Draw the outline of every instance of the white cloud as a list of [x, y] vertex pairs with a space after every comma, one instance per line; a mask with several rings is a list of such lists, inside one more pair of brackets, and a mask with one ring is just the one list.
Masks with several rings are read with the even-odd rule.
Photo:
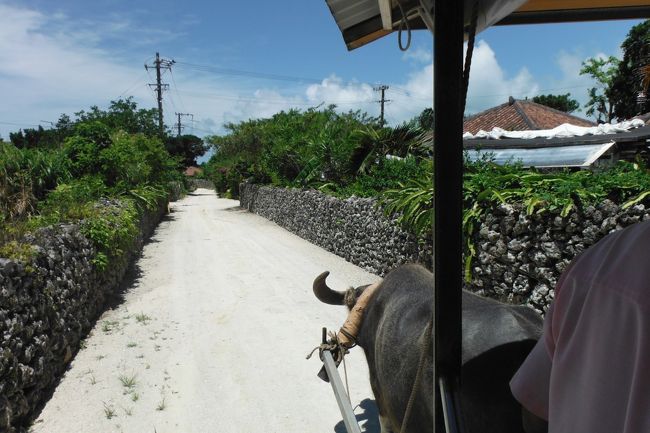
[[475, 113], [506, 102], [509, 96], [517, 98], [536, 95], [541, 88], [527, 68], [522, 67], [516, 75], [509, 77], [498, 62], [496, 54], [486, 41], [480, 40], [475, 47], [472, 60], [466, 113]]
[[412, 61], [420, 63], [428, 63], [432, 61], [432, 53], [431, 49], [426, 49], [422, 47], [416, 47], [418, 48], [408, 50], [403, 54], [402, 59], [406, 61]]
[[[106, 107], [109, 101], [132, 94], [141, 107], [155, 107], [155, 99], [147, 84], [156, 81], [142, 69], [142, 63], [123, 59], [102, 48], [108, 39], [119, 39], [134, 29], [134, 22], [117, 16], [108, 16], [105, 23], [94, 28], [89, 22], [77, 27], [72, 19], [60, 13], [47, 16], [37, 11], [21, 7], [0, 4], [0, 93], [4, 102], [0, 106], [0, 136], [7, 138], [9, 132], [17, 129], [16, 125], [6, 125], [1, 122], [37, 124], [44, 120], [55, 121], [62, 112], [70, 114], [93, 105]], [[379, 116], [379, 95], [369, 83], [346, 82], [333, 73], [316, 84], [282, 83], [282, 87], [271, 82], [198, 72], [179, 64], [173, 66], [173, 76], [165, 73], [164, 80], [171, 84], [171, 90], [164, 94], [166, 125], [175, 124], [174, 112], [195, 113], [194, 132], [198, 135], [223, 132], [223, 123], [270, 116], [281, 110], [336, 104], [341, 111], [361, 109], [374, 116]], [[559, 52], [556, 62], [560, 72], [559, 77], [545, 80], [543, 86], [524, 66], [514, 75], [507, 74], [499, 63], [497, 56], [487, 42], [482, 40], [477, 43], [474, 53], [467, 111], [476, 112], [504, 102], [510, 96], [534, 95], [547, 88], [567, 88], [581, 86], [573, 96], [585, 94], [589, 79], [578, 74], [583, 57], [575, 53]], [[433, 66], [429, 53], [419, 48], [405, 54], [404, 60], [412, 61], [413, 72], [400, 81], [388, 83], [386, 118], [391, 125], [417, 116], [424, 108], [432, 106], [433, 88]], [[165, 40], [176, 35], [164, 33], [158, 34], [156, 29], [139, 28], [138, 37]], [[137, 58], [139, 50], [132, 50], [128, 54]], [[148, 51], [141, 60], [151, 55]]]
[[[42, 31], [49, 18], [37, 12], [0, 4], [0, 92], [3, 96], [3, 103], [0, 107], [0, 121], [36, 123], [42, 119], [55, 120], [61, 112], [71, 113], [93, 104], [103, 105], [110, 100], [116, 98], [142, 71], [110, 62], [106, 52], [79, 44], [77, 38], [66, 33], [47, 34]], [[143, 89], [137, 95], [147, 97], [147, 91]], [[56, 16], [55, 20], [62, 20], [62, 16]]]
[[308, 101], [316, 105], [320, 103], [331, 104], [335, 104], [345, 108], [345, 106], [357, 106], [366, 104], [374, 99], [375, 95], [372, 87], [368, 84], [355, 82], [345, 83], [338, 77], [332, 74], [330, 77], [324, 79], [321, 83], [309, 85], [305, 91], [305, 95]]

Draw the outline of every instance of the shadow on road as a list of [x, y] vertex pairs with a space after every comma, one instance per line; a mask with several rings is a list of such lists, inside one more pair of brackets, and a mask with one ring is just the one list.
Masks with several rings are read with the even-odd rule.
[[[380, 427], [377, 407], [374, 400], [369, 399], [365, 399], [357, 406], [363, 410], [363, 412], [356, 414], [357, 423], [359, 423], [361, 428], [361, 433], [380, 433]], [[334, 433], [347, 433], [343, 420], [342, 420], [334, 426]], [[362, 421], [366, 422], [361, 425]]]

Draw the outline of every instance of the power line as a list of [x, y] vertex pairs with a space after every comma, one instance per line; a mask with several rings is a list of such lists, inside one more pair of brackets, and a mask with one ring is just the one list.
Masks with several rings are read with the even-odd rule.
[[32, 123], [20, 123], [8, 122], [0, 121], [0, 124], [8, 125], [13, 126], [27, 126], [36, 127], [40, 126], [40, 124]]
[[292, 76], [266, 73], [219, 67], [207, 65], [201, 65], [183, 62], [177, 62], [177, 65], [187, 67], [187, 68], [206, 72], [213, 72], [224, 75], [243, 76], [273, 80], [295, 82], [306, 83], [304, 82], [320, 84], [323, 80], [314, 78]]
[[[289, 100], [279, 100], [259, 98], [251, 98], [229, 95], [224, 95], [205, 93], [201, 92], [201, 93], [196, 92], [179, 90], [180, 93], [201, 98], [223, 100], [233, 100], [239, 102], [263, 103], [274, 104], [306, 106], [313, 106], [317, 105], [316, 103], [306, 102], [297, 102]], [[372, 101], [367, 100], [357, 101], [349, 100], [343, 101], [327, 101], [325, 102], [337, 105], [354, 104], [367, 103]]]
[[178, 92], [178, 87], [175, 81], [175, 78], [173, 73], [171, 69], [170, 68], [170, 73], [176, 94], [177, 95], [182, 108], [183, 108], [184, 111], [186, 108], [184, 103], [179, 93]]
[[139, 85], [141, 84], [142, 78], [143, 80], [145, 74], [141, 74], [132, 84], [127, 87], [127, 89], [122, 92], [118, 95], [118, 99], [120, 98], [127, 93], [131, 91]]

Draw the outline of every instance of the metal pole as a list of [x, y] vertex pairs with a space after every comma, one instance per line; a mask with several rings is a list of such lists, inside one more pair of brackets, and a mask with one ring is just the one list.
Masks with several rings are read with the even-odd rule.
[[361, 433], [356, 417], [353, 411], [343, 384], [331, 354], [328, 350], [324, 350], [321, 357], [334, 392], [339, 408], [341, 412], [346, 429], [348, 433]]
[[[445, 383], [447, 394], [454, 395], [459, 388], [461, 357], [461, 338], [462, 320], [461, 311], [462, 289], [462, 185], [463, 163], [462, 132], [463, 114], [462, 110], [463, 80], [463, 27], [464, 13], [462, 1], [435, 0], [434, 71], [434, 216], [434, 372], [436, 384]], [[446, 431], [444, 417], [440, 412], [443, 400], [439, 391], [435, 393], [434, 414], [435, 432], [440, 433]]]

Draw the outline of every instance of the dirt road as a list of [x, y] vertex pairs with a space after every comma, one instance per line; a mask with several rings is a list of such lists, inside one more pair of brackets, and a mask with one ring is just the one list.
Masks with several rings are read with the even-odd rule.
[[[345, 318], [345, 308], [320, 304], [310, 291], [313, 278], [325, 269], [333, 272], [328, 281], [338, 288], [372, 282], [378, 278], [297, 237], [265, 219], [238, 209], [238, 201], [217, 198], [212, 191], [201, 189], [173, 205], [173, 212], [158, 228], [137, 264], [138, 277], [124, 295], [124, 302], [103, 314], [50, 400], [32, 427], [33, 432], [53, 433], [92, 432], [175, 433], [283, 432], [292, 433], [343, 432], [340, 415], [330, 387], [315, 376], [321, 365], [316, 355], [308, 362], [304, 356], [319, 343], [321, 326], [337, 330]], [[371, 416], [365, 427], [375, 432], [365, 360], [360, 349], [353, 349], [347, 363], [353, 407], [363, 401], [356, 413]]]

